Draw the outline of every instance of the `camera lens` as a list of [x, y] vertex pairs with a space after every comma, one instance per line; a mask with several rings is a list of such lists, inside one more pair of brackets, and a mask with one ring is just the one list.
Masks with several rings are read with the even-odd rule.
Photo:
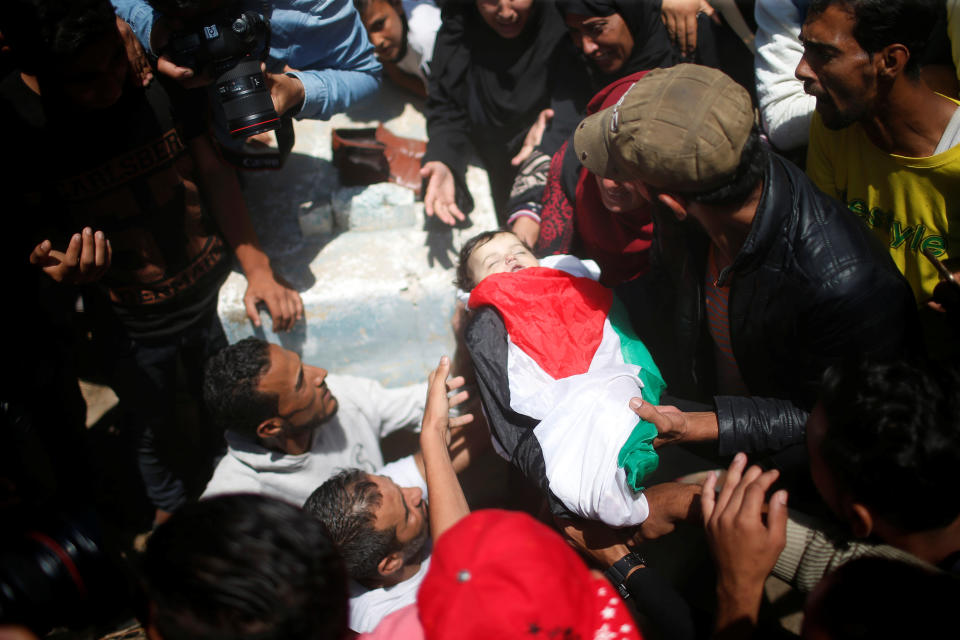
[[258, 59], [246, 58], [224, 73], [220, 75], [215, 84], [217, 95], [224, 109], [229, 132], [234, 137], [246, 137], [279, 128], [279, 117], [275, 110]]

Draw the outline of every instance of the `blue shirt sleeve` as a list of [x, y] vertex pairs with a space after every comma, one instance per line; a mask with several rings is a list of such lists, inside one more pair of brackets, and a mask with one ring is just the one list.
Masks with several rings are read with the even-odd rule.
[[155, 17], [155, 13], [152, 7], [144, 0], [111, 0], [117, 15], [128, 23], [143, 46], [148, 53], [154, 53], [150, 46], [150, 37]]
[[[272, 3], [270, 48], [268, 70], [274, 73], [282, 72], [285, 65], [296, 70], [287, 73], [301, 80], [305, 91], [304, 102], [296, 118], [327, 119], [376, 92], [379, 87], [381, 68], [358, 14], [350, 0], [279, 0]], [[111, 0], [119, 16], [127, 21], [148, 52], [152, 27], [156, 17], [154, 10], [143, 0]], [[243, 4], [256, 11], [261, 3], [248, 1]]]
[[288, 73], [303, 82], [305, 93], [304, 103], [296, 118], [326, 119], [378, 91], [381, 69], [358, 14], [350, 0], [327, 0], [323, 2], [288, 1], [274, 3], [271, 21], [271, 46], [270, 55], [272, 67], [287, 65], [296, 70]]

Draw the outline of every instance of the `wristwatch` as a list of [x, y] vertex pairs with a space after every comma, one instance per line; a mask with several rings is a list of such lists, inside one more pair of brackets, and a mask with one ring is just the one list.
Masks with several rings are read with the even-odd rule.
[[617, 589], [624, 600], [632, 596], [626, 587], [625, 582], [629, 573], [634, 567], [647, 565], [645, 559], [639, 554], [635, 552], [629, 552], [610, 567], [603, 572], [607, 578]]

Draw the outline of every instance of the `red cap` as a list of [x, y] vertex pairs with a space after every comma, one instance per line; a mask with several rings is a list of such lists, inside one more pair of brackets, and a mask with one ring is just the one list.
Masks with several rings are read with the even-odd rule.
[[557, 533], [523, 513], [498, 510], [484, 510], [472, 513], [442, 535], [435, 546], [428, 571], [418, 594], [419, 614], [427, 640], [565, 638], [584, 640], [640, 640], [640, 635], [633, 620], [615, 589], [605, 579], [594, 576], [580, 558]]

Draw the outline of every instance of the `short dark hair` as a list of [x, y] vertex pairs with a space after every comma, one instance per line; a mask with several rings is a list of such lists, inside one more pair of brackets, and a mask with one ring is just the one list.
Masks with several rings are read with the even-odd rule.
[[678, 195], [690, 201], [706, 205], [720, 206], [741, 204], [747, 199], [762, 179], [765, 171], [768, 151], [762, 141], [758, 127], [754, 125], [747, 139], [741, 152], [740, 161], [734, 174], [730, 179], [719, 186], [705, 191], [695, 192], [680, 192], [669, 190], [659, 190]]
[[960, 371], [949, 365], [920, 361], [879, 362], [866, 360], [843, 362], [828, 369], [823, 378], [820, 402], [827, 424], [820, 450], [833, 477], [855, 500], [869, 507], [886, 521], [904, 531], [923, 531], [947, 526], [960, 516], [960, 493], [951, 490], [956, 484], [956, 473], [960, 466]]
[[258, 391], [259, 382], [270, 366], [269, 342], [250, 337], [229, 346], [210, 357], [205, 366], [203, 395], [206, 408], [213, 422], [221, 429], [234, 431], [255, 440], [257, 427], [264, 421], [279, 414], [279, 401], [277, 395]]
[[6, 0], [0, 4], [0, 30], [11, 49], [18, 70], [34, 75], [57, 71], [60, 67], [87, 46], [102, 40], [105, 35], [116, 31], [116, 16], [109, 0]]
[[309, 496], [304, 505], [304, 510], [324, 523], [344, 558], [349, 576], [363, 584], [375, 584], [379, 579], [378, 565], [383, 558], [396, 551], [400, 551], [402, 546], [397, 539], [395, 529], [380, 531], [375, 528], [375, 510], [382, 503], [382, 495], [376, 484], [369, 479], [366, 472], [360, 469], [345, 469], [328, 479]]
[[[473, 276], [469, 269], [468, 261], [473, 252], [478, 248], [484, 245], [497, 235], [504, 234], [508, 234], [515, 235], [510, 229], [501, 228], [482, 232], [474, 236], [465, 242], [460, 249], [456, 271], [456, 277], [453, 284], [463, 291], [468, 292], [475, 288], [478, 283], [474, 281]], [[518, 237], [523, 246], [533, 253], [533, 249], [522, 239]]]
[[[844, 564], [826, 578], [809, 603], [804, 624], [805, 630], [810, 625], [820, 628], [831, 638], [838, 640], [864, 640], [874, 638], [924, 638], [951, 637], [956, 631], [956, 605], [960, 598], [960, 580], [950, 574], [930, 568], [882, 557], [861, 557]], [[894, 615], [885, 615], [885, 612], [901, 612]]]
[[894, 43], [903, 44], [908, 50], [910, 55], [904, 73], [913, 78], [918, 78], [921, 58], [944, 8], [943, 0], [813, 0], [808, 9], [807, 20], [822, 13], [830, 6], [838, 5], [853, 15], [855, 22], [853, 37], [865, 52], [873, 54]]
[[147, 595], [153, 605], [152, 620], [164, 640], [188, 640], [204, 638], [255, 638], [259, 640], [306, 638], [337, 640], [346, 636], [348, 596], [344, 565], [322, 523], [292, 505], [268, 497], [252, 495], [228, 495], [186, 505], [153, 532], [142, 560], [142, 574]]

